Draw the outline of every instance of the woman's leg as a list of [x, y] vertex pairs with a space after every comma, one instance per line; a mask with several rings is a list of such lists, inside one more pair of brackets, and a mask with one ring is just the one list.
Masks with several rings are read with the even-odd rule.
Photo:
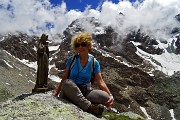
[[90, 101], [95, 104], [103, 104], [107, 101], [108, 101], [110, 97], [109, 94], [104, 91], [100, 90], [93, 89], [95, 90], [88, 91], [87, 95], [86, 93], [86, 98]]
[[77, 105], [82, 109], [86, 111], [91, 104], [91, 102], [85, 98], [78, 87], [72, 80], [68, 79], [63, 82], [61, 90], [63, 97], [67, 97], [69, 99], [75, 104]]

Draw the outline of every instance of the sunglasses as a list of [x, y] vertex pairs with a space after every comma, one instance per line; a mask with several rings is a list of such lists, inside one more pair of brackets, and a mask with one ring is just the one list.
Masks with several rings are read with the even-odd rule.
[[88, 44], [85, 42], [81, 42], [83, 43], [75, 43], [75, 47], [77, 48], [81, 46], [84, 47], [86, 47]]

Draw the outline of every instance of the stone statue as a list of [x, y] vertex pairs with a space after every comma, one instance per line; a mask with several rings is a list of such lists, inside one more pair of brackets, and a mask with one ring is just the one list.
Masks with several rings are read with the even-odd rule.
[[47, 39], [48, 41], [48, 35], [44, 34], [43, 33], [40, 39], [38, 44], [37, 57], [37, 66], [38, 64], [37, 72], [37, 76], [35, 88], [31, 91], [34, 92], [46, 92], [48, 88], [47, 87], [48, 72], [49, 70], [48, 65], [49, 67], [49, 53], [48, 44]]

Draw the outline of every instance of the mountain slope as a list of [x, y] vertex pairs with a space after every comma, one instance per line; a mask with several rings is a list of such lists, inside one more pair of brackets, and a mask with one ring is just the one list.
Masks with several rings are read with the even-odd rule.
[[16, 59], [11, 55], [4, 50], [0, 49], [0, 92], [0, 102], [2, 102], [6, 100], [10, 97], [16, 96], [20, 95], [24, 93], [28, 93], [31, 92], [32, 88], [34, 87], [35, 79], [35, 71], [27, 66], [23, 64], [23, 63]]

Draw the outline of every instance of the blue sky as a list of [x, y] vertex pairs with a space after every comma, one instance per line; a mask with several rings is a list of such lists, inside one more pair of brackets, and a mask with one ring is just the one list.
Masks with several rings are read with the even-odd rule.
[[[101, 5], [103, 1], [104, 2], [106, 0], [64, 0], [65, 4], [66, 2], [67, 9], [68, 11], [72, 9], [76, 9], [80, 11], [84, 11], [88, 4], [89, 5], [90, 5], [92, 9], [96, 9], [100, 3]], [[56, 6], [62, 3], [63, 0], [50, 0], [51, 3]], [[118, 0], [112, 0], [112, 3], [116, 3], [116, 4], [120, 1]], [[137, 0], [130, 0], [130, 2], [134, 2]]]

